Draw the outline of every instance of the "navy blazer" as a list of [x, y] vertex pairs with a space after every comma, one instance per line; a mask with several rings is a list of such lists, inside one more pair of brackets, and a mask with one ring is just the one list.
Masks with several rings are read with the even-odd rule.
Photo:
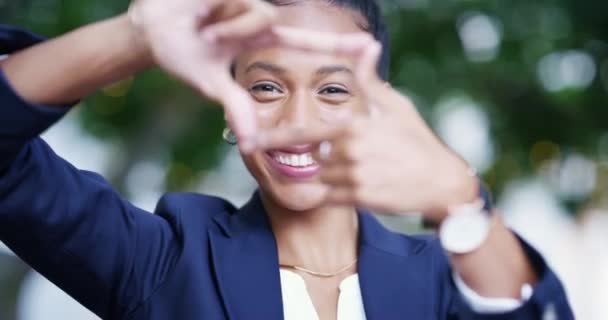
[[[283, 319], [283, 313], [277, 247], [265, 210], [257, 192], [244, 207], [238, 209], [223, 199], [198, 194], [176, 193], [163, 196], [153, 214], [141, 210], [124, 199], [98, 174], [77, 169], [55, 154], [38, 135], [60, 118], [68, 108], [52, 108], [25, 102], [12, 88], [0, 71], [0, 238], [26, 262], [85, 306], [104, 319], [184, 319]], [[531, 299], [515, 311], [498, 315], [477, 314], [465, 303], [452, 282], [450, 266], [437, 240], [432, 236], [407, 236], [388, 231], [368, 213], [359, 211], [360, 231], [358, 269], [365, 313], [369, 320], [411, 319], [539, 319], [544, 312], [555, 312], [561, 320], [574, 319], [561, 283], [536, 251], [521, 242], [540, 277]], [[0, 50], [9, 53], [33, 44], [40, 39], [28, 33], [0, 25]]]

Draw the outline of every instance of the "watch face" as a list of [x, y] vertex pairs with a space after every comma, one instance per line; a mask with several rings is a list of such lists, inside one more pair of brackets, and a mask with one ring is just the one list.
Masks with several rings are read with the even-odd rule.
[[490, 227], [491, 218], [478, 208], [474, 207], [463, 207], [450, 214], [443, 222], [440, 227], [439, 234], [441, 243], [445, 250], [453, 253], [460, 254], [472, 252], [480, 246], [486, 240]]

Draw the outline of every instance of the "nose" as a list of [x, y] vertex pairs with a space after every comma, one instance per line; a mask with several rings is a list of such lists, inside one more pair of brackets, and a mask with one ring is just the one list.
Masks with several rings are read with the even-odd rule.
[[315, 102], [311, 95], [298, 90], [287, 99], [282, 107], [282, 112], [278, 124], [279, 127], [305, 128], [310, 125], [311, 121], [318, 117], [318, 114]]

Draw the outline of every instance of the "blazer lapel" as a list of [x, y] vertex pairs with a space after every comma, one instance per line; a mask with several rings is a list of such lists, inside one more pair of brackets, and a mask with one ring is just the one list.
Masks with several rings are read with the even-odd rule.
[[[228, 317], [233, 320], [250, 319], [283, 320], [283, 309], [277, 247], [266, 213], [257, 191], [250, 201], [234, 215], [219, 215], [214, 218], [219, 228], [209, 230], [209, 234], [214, 270]], [[427, 242], [394, 233], [386, 229], [370, 214], [364, 211], [359, 211], [360, 228], [358, 269], [361, 291], [367, 320], [414, 319], [436, 319], [433, 299], [438, 299], [434, 291], [433, 261], [426, 249]]]
[[259, 319], [278, 320], [283, 319], [283, 311], [279, 268], [276, 242], [265, 211], [257, 191], [250, 201], [233, 216], [223, 215], [215, 219], [220, 228], [216, 230], [210, 230], [209, 234], [215, 273], [228, 317], [233, 320], [250, 319]]
[[413, 319], [435, 319], [436, 317], [433, 305], [435, 297], [433, 293], [432, 258], [427, 259], [420, 257], [412, 260], [412, 257], [421, 254], [427, 242], [394, 233], [386, 229], [370, 214], [362, 211], [359, 215], [360, 226], [358, 271], [365, 312], [368, 320]]

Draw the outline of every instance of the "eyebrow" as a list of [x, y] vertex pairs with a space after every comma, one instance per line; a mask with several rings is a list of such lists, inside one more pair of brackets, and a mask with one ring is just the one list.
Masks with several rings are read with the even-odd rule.
[[256, 69], [260, 69], [266, 71], [277, 74], [282, 74], [287, 73], [285, 69], [275, 64], [267, 62], [262, 61], [258, 61], [258, 62], [253, 63], [246, 68], [245, 73], [248, 73]]
[[[256, 69], [260, 69], [272, 73], [279, 74], [283, 74], [287, 73], [287, 70], [275, 64], [269, 62], [263, 61], [258, 61], [253, 63], [246, 68], [245, 73], [248, 73]], [[323, 66], [316, 70], [315, 75], [323, 77], [334, 73], [345, 72], [343, 73], [353, 74], [353, 71], [349, 68], [345, 66], [341, 65], [330, 65], [328, 66]]]
[[349, 68], [345, 66], [341, 65], [333, 65], [329, 66], [325, 66], [318, 69], [315, 73], [318, 76], [326, 76], [334, 73], [345, 72], [343, 73], [353, 74], [353, 71]]

